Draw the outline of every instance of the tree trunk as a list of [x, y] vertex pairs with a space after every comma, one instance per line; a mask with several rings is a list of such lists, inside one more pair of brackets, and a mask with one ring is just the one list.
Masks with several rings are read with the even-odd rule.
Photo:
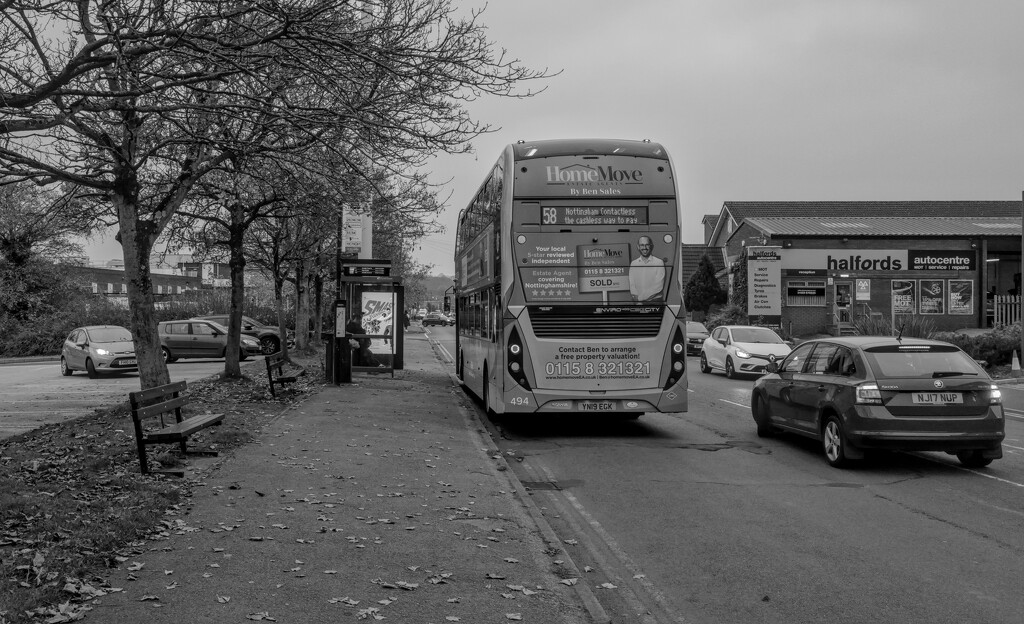
[[[229, 246], [230, 288], [230, 305], [224, 377], [235, 379], [242, 377], [240, 365], [241, 333], [241, 318], [243, 314], [244, 296], [244, 270], [246, 262], [242, 247], [242, 234], [236, 235], [232, 227]], [[232, 218], [236, 210], [232, 209]]]
[[308, 343], [309, 308], [308, 301], [308, 291], [307, 264], [306, 260], [300, 260], [296, 265], [295, 277], [296, 295], [295, 347], [299, 351], [305, 350]]
[[151, 222], [139, 220], [137, 202], [130, 190], [127, 195], [115, 192], [112, 200], [118, 215], [120, 241], [122, 246], [130, 316], [131, 331], [137, 357], [141, 388], [146, 389], [169, 383], [170, 376], [163, 358], [155, 313], [153, 289], [149, 261], [149, 257], [156, 237], [149, 231], [155, 228]]
[[284, 292], [285, 278], [279, 275], [275, 269], [274, 278], [274, 294], [278, 328], [281, 339], [281, 352], [286, 361], [290, 361], [287, 340], [287, 328], [285, 320], [284, 303]]

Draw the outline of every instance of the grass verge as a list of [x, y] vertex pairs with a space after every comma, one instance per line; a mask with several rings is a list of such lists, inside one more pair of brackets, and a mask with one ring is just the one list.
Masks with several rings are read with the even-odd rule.
[[[185, 505], [197, 480], [141, 474], [126, 394], [125, 403], [0, 441], [0, 624], [31, 622], [61, 623], [79, 620], [88, 609], [88, 602], [106, 590], [97, 572], [120, 564], [151, 535], [171, 530], [175, 511]], [[225, 453], [249, 443], [263, 427], [289, 406], [318, 390], [325, 381], [317, 353], [292, 356], [307, 372], [275, 399], [270, 395], [262, 362], [248, 370], [254, 377], [198, 381], [189, 384], [191, 403], [184, 414], [203, 412], [225, 413], [223, 424], [200, 432], [190, 438], [189, 447], [210, 448]], [[176, 456], [174, 444], [149, 446], [149, 461], [167, 467], [189, 462]]]

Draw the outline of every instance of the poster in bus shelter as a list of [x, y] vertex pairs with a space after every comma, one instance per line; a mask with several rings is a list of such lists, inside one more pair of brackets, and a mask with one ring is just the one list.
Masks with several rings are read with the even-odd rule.
[[974, 313], [974, 280], [948, 280], [949, 299], [949, 314], [958, 315], [970, 315]]
[[891, 280], [892, 310], [893, 314], [912, 314], [916, 312], [916, 280]]
[[921, 314], [945, 314], [945, 285], [944, 280], [927, 280], [923, 279], [919, 281], [919, 310]]
[[[361, 302], [362, 324], [366, 334], [392, 336], [394, 335], [394, 320], [395, 292], [363, 292]], [[392, 353], [392, 346], [390, 338], [376, 338], [371, 341], [370, 351], [374, 353]]]

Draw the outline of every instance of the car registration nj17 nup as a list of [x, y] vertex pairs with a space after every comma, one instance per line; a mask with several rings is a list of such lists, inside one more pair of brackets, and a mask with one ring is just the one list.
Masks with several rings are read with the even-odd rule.
[[959, 404], [963, 404], [963, 398], [961, 393], [953, 392], [915, 392], [913, 395], [913, 403], [918, 404], [932, 405]]

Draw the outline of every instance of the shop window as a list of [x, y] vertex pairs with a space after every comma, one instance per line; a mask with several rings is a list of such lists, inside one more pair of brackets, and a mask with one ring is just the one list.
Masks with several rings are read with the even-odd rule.
[[823, 306], [827, 303], [825, 299], [826, 285], [825, 280], [791, 280], [786, 283], [786, 305], [791, 307], [798, 306]]

